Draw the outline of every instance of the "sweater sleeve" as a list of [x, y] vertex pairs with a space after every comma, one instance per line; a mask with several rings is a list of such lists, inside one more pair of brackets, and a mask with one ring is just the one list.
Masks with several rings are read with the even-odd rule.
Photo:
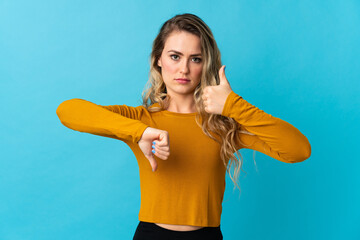
[[303, 161], [310, 157], [311, 153], [311, 146], [307, 138], [296, 128], [294, 126], [283, 120], [275, 117], [254, 106], [232, 91], [227, 98], [221, 115], [233, 118], [240, 124], [240, 129], [251, 133], [252, 136], [241, 132], [239, 137], [240, 141], [237, 150], [241, 148], [249, 148], [263, 153], [277, 160], [288, 163], [294, 163]]
[[79, 131], [101, 136], [113, 138], [124, 141], [129, 141], [136, 143], [140, 140], [143, 133], [148, 126], [142, 122], [140, 120], [142, 112], [141, 107], [143, 106], [134, 107], [123, 105], [112, 105], [106, 106], [98, 105], [89, 101], [77, 98], [70, 99], [63, 102], [58, 106], [56, 113], [63, 125], [73, 130]]

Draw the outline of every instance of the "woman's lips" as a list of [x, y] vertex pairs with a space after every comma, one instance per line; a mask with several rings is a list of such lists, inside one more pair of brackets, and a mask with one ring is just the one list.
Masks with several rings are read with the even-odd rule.
[[178, 81], [176, 82], [183, 83], [187, 83], [191, 81], [189, 79], [179, 78], [174, 80]]

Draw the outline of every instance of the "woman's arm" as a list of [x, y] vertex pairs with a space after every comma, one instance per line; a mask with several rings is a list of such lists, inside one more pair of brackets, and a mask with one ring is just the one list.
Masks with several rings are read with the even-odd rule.
[[134, 107], [123, 105], [112, 105], [106, 106], [98, 105], [89, 101], [77, 98], [63, 101], [57, 108], [56, 112], [62, 124], [70, 129], [78, 131], [106, 137], [109, 137], [124, 141], [129, 141], [136, 143], [140, 140], [143, 132], [149, 126], [140, 121], [140, 119], [142, 112], [141, 107], [143, 106]]
[[311, 153], [311, 146], [308, 140], [299, 130], [289, 123], [266, 113], [248, 102], [234, 92], [232, 91], [227, 98], [221, 115], [233, 118], [241, 125], [241, 129], [249, 132], [255, 135], [250, 135], [242, 133], [240, 135], [240, 139], [243, 144], [239, 144], [237, 149], [244, 148], [249, 148], [263, 153], [277, 160], [289, 163], [294, 163], [303, 161], [310, 157]]

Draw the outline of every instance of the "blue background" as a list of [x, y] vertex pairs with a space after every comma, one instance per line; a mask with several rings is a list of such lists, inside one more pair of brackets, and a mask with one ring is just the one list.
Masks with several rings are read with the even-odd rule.
[[138, 166], [132, 151], [122, 141], [74, 131], [63, 126], [56, 115], [56, 109], [61, 102], [73, 98], [82, 98], [102, 105], [121, 104], [136, 106], [141, 105], [141, 93], [148, 78], [151, 45], [163, 22], [179, 13], [191, 12], [199, 16], [211, 27], [221, 51], [227, 77], [234, 91], [248, 101], [266, 112], [291, 123], [307, 136], [312, 146], [312, 155], [308, 160], [295, 164], [285, 164], [256, 151], [254, 164], [252, 150], [241, 150], [244, 160], [244, 171], [240, 176], [241, 196], [233, 187], [231, 179], [227, 176], [227, 187], [224, 198], [221, 226], [225, 240], [290, 239], [360, 239], [360, 199], [359, 156], [357, 151], [359, 139], [360, 75], [360, 1], [316, 1], [312, 0], [292, 1], [156, 1], [50, 1], [0, 0], [0, 116], [1, 133], [0, 184], [0, 240], [81, 239], [131, 239], [137, 226], [140, 203], [140, 192]]

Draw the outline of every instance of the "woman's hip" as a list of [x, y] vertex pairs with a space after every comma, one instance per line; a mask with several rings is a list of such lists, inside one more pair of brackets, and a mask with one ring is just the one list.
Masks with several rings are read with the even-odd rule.
[[204, 227], [196, 230], [186, 231], [177, 231], [164, 228], [159, 226], [154, 223], [140, 221], [137, 227], [134, 235], [133, 240], [154, 240], [152, 239], [161, 240], [165, 240], [174, 239], [179, 240], [183, 239], [184, 240], [200, 240], [204, 239], [209, 240], [222, 240], [223, 236], [221, 231], [220, 226], [216, 227]]

